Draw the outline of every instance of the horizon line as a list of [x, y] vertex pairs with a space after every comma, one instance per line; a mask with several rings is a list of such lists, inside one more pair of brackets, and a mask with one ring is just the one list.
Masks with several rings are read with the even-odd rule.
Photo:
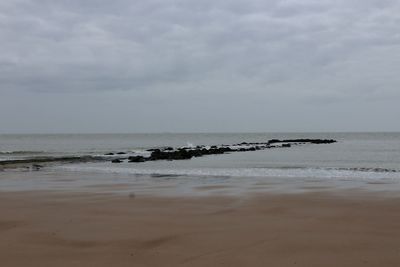
[[112, 134], [119, 135], [142, 134], [266, 134], [285, 133], [296, 134], [296, 133], [300, 134], [304, 133], [308, 134], [317, 133], [400, 133], [400, 131], [374, 131], [368, 130], [370, 131], [253, 131], [247, 131], [249, 132], [241, 131], [219, 131], [211, 132], [213, 131], [207, 132], [191, 132], [193, 131], [183, 132], [185, 131], [179, 132], [168, 131], [162, 132], [24, 132], [10, 132], [0, 133], [0, 135], [114, 135]]

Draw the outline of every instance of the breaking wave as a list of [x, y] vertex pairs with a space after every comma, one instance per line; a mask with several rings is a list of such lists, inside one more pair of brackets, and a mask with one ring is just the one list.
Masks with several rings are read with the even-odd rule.
[[29, 155], [44, 154], [47, 152], [43, 151], [0, 151], [0, 155]]
[[266, 168], [193, 168], [183, 169], [179, 168], [175, 169], [153, 169], [106, 166], [71, 165], [67, 166], [58, 166], [62, 169], [72, 171], [97, 172], [106, 173], [121, 174], [163, 176], [171, 175], [180, 176], [196, 176], [231, 177], [264, 177], [287, 178], [312, 178], [335, 179], [400, 179], [400, 174], [399, 170], [386, 169], [382, 168], [304, 168], [300, 167]]

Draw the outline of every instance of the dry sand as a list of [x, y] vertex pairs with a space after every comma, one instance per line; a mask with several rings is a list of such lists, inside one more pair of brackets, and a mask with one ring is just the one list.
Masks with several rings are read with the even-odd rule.
[[250, 197], [224, 198], [209, 197], [199, 198], [183, 198], [135, 197], [95, 194], [44, 193], [0, 193], [0, 266], [8, 267], [19, 266], [226, 266], [400, 266], [400, 198], [386, 198], [371, 194], [352, 196], [337, 196], [319, 193], [291, 195], [266, 195]]

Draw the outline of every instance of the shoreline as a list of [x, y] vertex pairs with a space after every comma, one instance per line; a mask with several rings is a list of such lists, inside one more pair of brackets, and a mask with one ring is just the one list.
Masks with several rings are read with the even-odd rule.
[[400, 248], [398, 240], [400, 236], [400, 198], [394, 194], [389, 196], [379, 193], [350, 191], [298, 193], [284, 194], [266, 193], [243, 196], [162, 197], [158, 196], [133, 196], [98, 193], [48, 192], [0, 192], [0, 210], [2, 215], [0, 221], [0, 262], [7, 266], [219, 266], [398, 266], [400, 262]]
[[179, 197], [212, 197], [216, 196], [239, 197], [254, 196], [260, 194], [293, 194], [318, 192], [330, 194], [353, 192], [360, 192], [392, 195], [396, 196], [400, 190], [400, 183], [398, 179], [384, 178], [338, 178], [294, 177], [274, 177], [252, 176], [247, 177], [235, 176], [184, 175], [164, 174], [140, 174], [96, 172], [95, 170], [85, 171], [77, 171], [59, 168], [48, 168], [38, 171], [31, 170], [5, 171], [0, 171], [0, 192], [36, 192], [81, 193], [94, 194], [99, 193], [114, 194], [124, 196], [132, 194], [140, 196]]

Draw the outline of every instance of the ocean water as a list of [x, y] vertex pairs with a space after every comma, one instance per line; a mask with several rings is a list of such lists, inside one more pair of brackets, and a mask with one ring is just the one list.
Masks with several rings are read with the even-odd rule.
[[[368, 185], [377, 187], [382, 184], [398, 187], [400, 180], [400, 133], [268, 133], [168, 134], [67, 134], [45, 135], [0, 135], [0, 161], [41, 157], [76, 156], [99, 156], [107, 158], [104, 154], [111, 152], [124, 152], [130, 155], [146, 155], [146, 149], [168, 146], [177, 147], [197, 145], [226, 145], [244, 142], [266, 142], [271, 139], [294, 139], [301, 138], [336, 139], [338, 143], [319, 145], [311, 144], [282, 148], [204, 156], [190, 160], [172, 161], [156, 161], [140, 163], [128, 163], [114, 164], [109, 161], [99, 162], [86, 162], [70, 164], [55, 164], [36, 172], [24, 170], [23, 175], [16, 170], [0, 172], [0, 189], [25, 189], [84, 188], [114, 184], [129, 185], [129, 189], [146, 190], [152, 188], [163, 187], [182, 192], [193, 192], [194, 188], [211, 188], [217, 192], [226, 192], [230, 188], [252, 190], [271, 188], [269, 184], [278, 184], [283, 187], [288, 184], [295, 184], [297, 188], [307, 188], [313, 181], [312, 187], [340, 187], [350, 185]], [[59, 182], [56, 177], [63, 177]], [[111, 161], [114, 156], [109, 156]]]

